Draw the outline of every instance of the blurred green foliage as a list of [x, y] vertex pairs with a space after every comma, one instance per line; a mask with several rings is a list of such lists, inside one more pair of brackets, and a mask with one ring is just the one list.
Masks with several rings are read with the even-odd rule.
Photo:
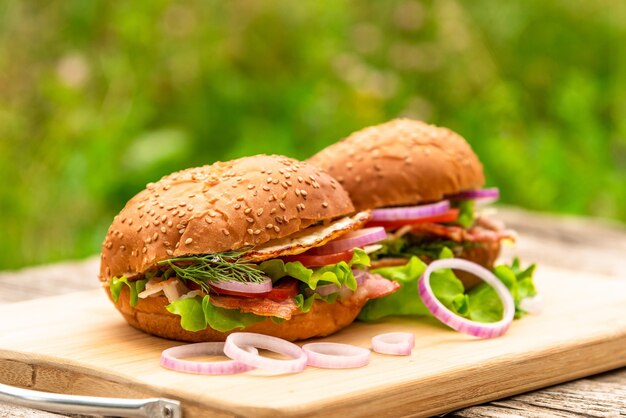
[[168, 2], [53, 1], [0, 1], [0, 269], [96, 254], [109, 223], [129, 198], [153, 180], [173, 170], [256, 153], [281, 153], [303, 159], [356, 129], [403, 115], [450, 127], [468, 138], [484, 163], [489, 184], [501, 187], [502, 201], [532, 209], [626, 219], [626, 2], [565, 0], [459, 1], [259, 1], [249, 0]]

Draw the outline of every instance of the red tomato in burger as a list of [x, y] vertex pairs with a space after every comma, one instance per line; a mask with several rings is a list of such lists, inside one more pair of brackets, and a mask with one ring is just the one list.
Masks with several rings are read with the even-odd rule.
[[343, 252], [319, 255], [313, 254], [308, 254], [308, 252], [300, 254], [281, 257], [286, 262], [299, 261], [306, 267], [317, 267], [334, 264], [338, 263], [342, 261], [348, 262], [353, 258], [354, 249], [343, 251]]
[[459, 213], [459, 208], [452, 208], [454, 209], [449, 209], [446, 213], [439, 215], [414, 219], [399, 220], [387, 221], [374, 221], [370, 222], [366, 225], [367, 227], [374, 226], [380, 226], [384, 227], [388, 229], [398, 228], [407, 225], [412, 225], [422, 223], [447, 223], [454, 222], [458, 219]]
[[298, 280], [289, 278], [284, 278], [274, 285], [271, 291], [262, 293], [253, 293], [239, 292], [228, 290], [214, 288], [213, 291], [218, 294], [244, 297], [249, 298], [264, 298], [276, 301], [281, 301], [286, 299], [295, 297], [298, 293]]

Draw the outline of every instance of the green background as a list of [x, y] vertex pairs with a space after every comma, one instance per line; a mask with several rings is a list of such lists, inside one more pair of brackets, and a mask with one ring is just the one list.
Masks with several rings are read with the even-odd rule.
[[302, 159], [357, 129], [403, 115], [450, 127], [467, 138], [484, 163], [489, 184], [500, 186], [503, 202], [537, 210], [626, 219], [626, 1], [523, 0], [503, 1], [239, 1], [134, 2], [1, 0], [0, 6], [0, 270], [97, 253], [109, 223], [126, 201], [151, 181], [174, 170], [255, 153], [282, 153]]

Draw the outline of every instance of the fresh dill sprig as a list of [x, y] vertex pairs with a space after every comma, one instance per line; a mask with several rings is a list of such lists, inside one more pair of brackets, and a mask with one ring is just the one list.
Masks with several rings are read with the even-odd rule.
[[157, 264], [164, 265], [168, 265], [176, 274], [180, 278], [192, 281], [200, 286], [207, 294], [209, 290], [208, 282], [216, 282], [235, 281], [247, 283], [259, 283], [263, 281], [265, 277], [264, 273], [254, 264], [242, 258], [243, 252], [232, 251], [218, 253], [187, 256], [173, 258], [161, 261]]

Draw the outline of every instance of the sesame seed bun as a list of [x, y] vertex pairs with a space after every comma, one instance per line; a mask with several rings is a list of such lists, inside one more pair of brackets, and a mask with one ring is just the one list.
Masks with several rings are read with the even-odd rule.
[[352, 213], [354, 209], [348, 195], [333, 178], [311, 165], [285, 157], [272, 155], [257, 155], [180, 171], [166, 176], [157, 182], [148, 184], [146, 188], [131, 199], [113, 221], [102, 246], [100, 280], [105, 281], [112, 277], [135, 277], [162, 260], [185, 255], [214, 253], [261, 245], [271, 240], [288, 236], [322, 220], [328, 220]]
[[383, 124], [366, 128], [352, 134], [341, 141], [325, 148], [307, 161], [321, 168], [338, 180], [349, 194], [356, 210], [372, 209], [382, 207], [409, 205], [441, 200], [446, 196], [465, 190], [481, 188], [484, 183], [483, 167], [469, 145], [462, 137], [448, 129], [409, 119], [396, 119]]

